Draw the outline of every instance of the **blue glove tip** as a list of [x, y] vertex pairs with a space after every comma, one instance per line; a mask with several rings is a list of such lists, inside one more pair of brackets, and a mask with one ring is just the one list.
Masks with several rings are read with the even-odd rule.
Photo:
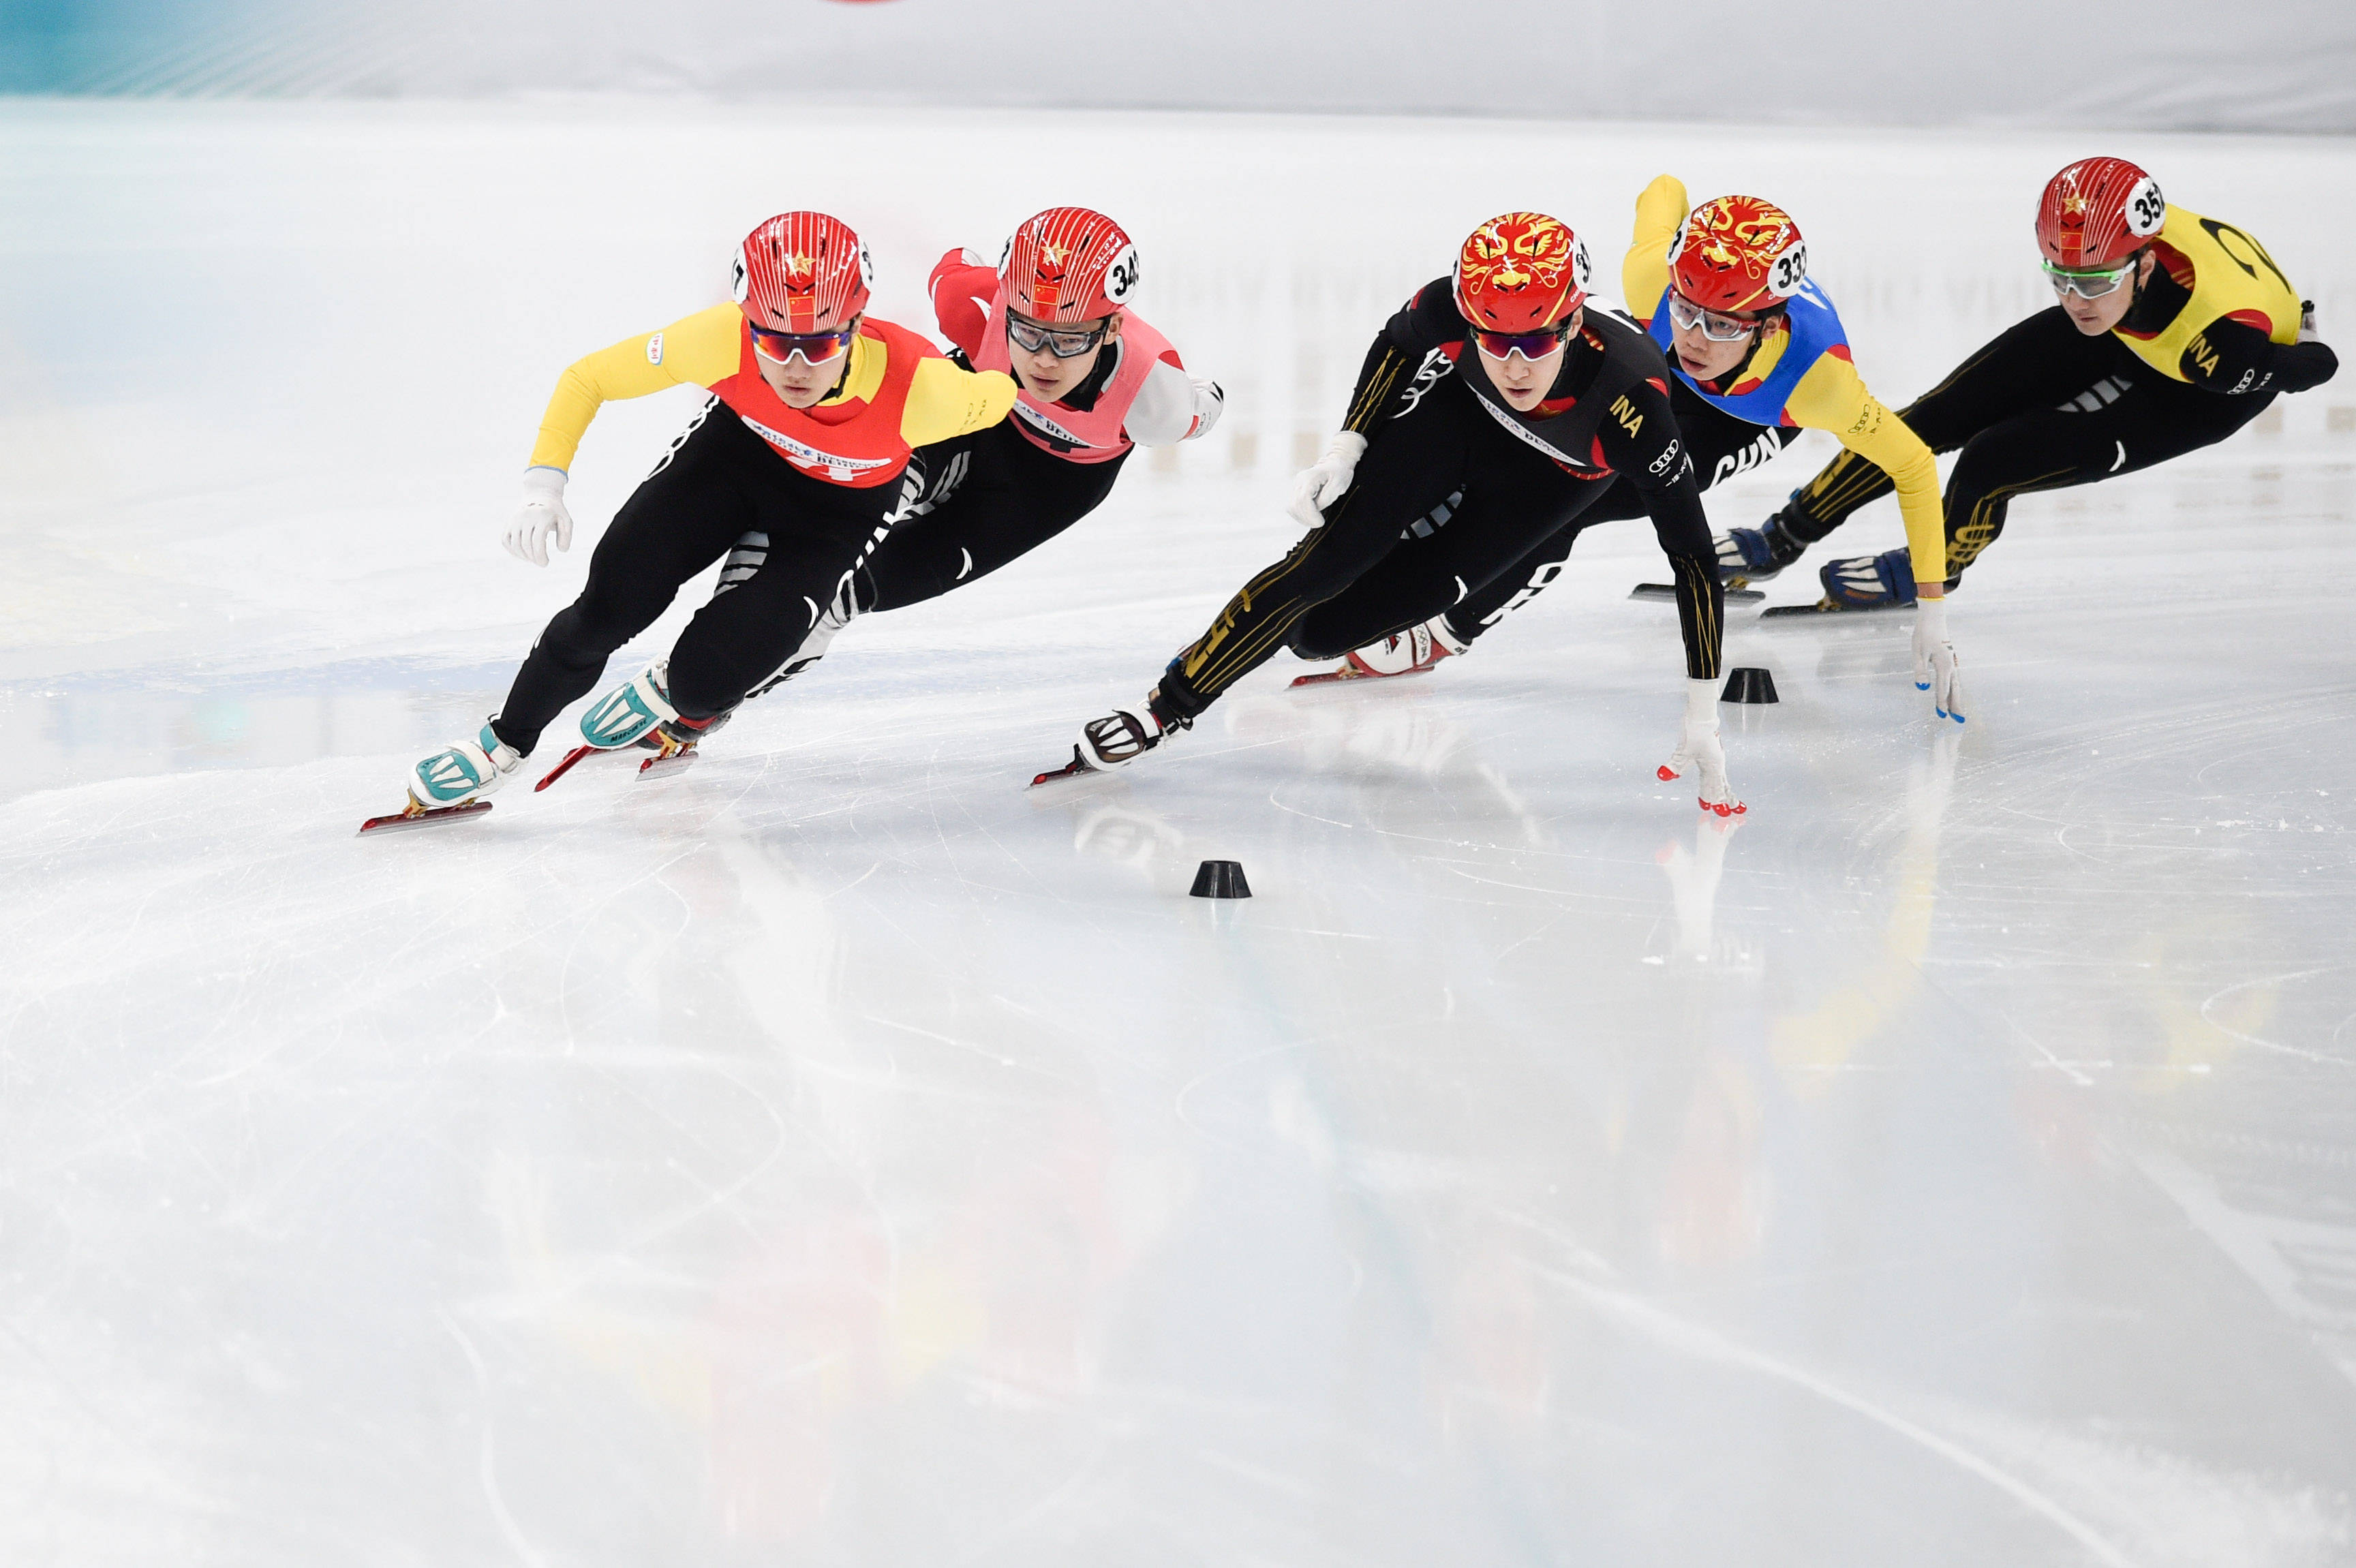
[[1926, 691], [1930, 689], [1930, 683], [1919, 681], [1915, 683], [1918, 690]]

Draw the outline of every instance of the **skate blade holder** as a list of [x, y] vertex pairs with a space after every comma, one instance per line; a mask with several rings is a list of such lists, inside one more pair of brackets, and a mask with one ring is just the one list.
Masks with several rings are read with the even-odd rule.
[[[1628, 596], [1633, 600], [1675, 600], [1678, 590], [1672, 584], [1645, 582], [1637, 584]], [[1724, 590], [1724, 601], [1730, 604], [1749, 604], [1762, 601], [1765, 596], [1764, 591], [1748, 588], [1729, 587]]]
[[1206, 859], [1201, 862], [1190, 892], [1190, 897], [1216, 900], [1234, 900], [1248, 899], [1253, 896], [1240, 863], [1233, 860]]
[[1776, 704], [1780, 701], [1772, 673], [1763, 667], [1742, 667], [1731, 669], [1720, 698], [1721, 702], [1749, 705]]
[[410, 810], [367, 819], [359, 829], [359, 836], [373, 836], [439, 827], [487, 814], [493, 807], [488, 800], [475, 799], [451, 806]]

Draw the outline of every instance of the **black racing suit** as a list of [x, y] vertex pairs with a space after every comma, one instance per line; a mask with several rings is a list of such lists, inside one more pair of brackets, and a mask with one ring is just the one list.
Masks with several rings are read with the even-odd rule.
[[[2111, 333], [2083, 335], [2058, 304], [2017, 324], [1976, 352], [1936, 387], [1898, 414], [1936, 453], [1960, 452], [1946, 485], [1944, 516], [1950, 585], [2002, 532], [2010, 498], [2019, 495], [2073, 486], [2146, 468], [2226, 439], [2263, 412], [2279, 393], [2302, 391], [2329, 379], [2338, 368], [2334, 352], [2321, 342], [2276, 344], [2260, 329], [2227, 319], [2212, 324], [2183, 353], [2184, 381], [2162, 376]], [[1793, 496], [1780, 513], [1783, 527], [1804, 542], [1821, 539], [1860, 507], [1892, 489], [1880, 468], [1845, 451]], [[2121, 327], [2154, 335], [2171, 323], [2191, 296], [2163, 267], [2144, 283]]]
[[[1646, 517], [1651, 511], [1646, 494], [1622, 474], [1572, 519], [1544, 534], [1515, 559], [1479, 568], [1493, 573], [1444, 612], [1446, 626], [1461, 641], [1472, 642], [1551, 583], [1563, 569], [1580, 535], [1596, 524]], [[1772, 457], [1801, 432], [1794, 427], [1761, 426], [1730, 413], [1697, 394], [1681, 377], [1674, 377], [1668, 398], [1700, 488], [1707, 489], [1715, 480], [1748, 471]], [[1319, 610], [1320, 643], [1346, 637], [1350, 647], [1364, 646], [1392, 631], [1393, 603], [1353, 588]], [[1405, 539], [1385, 565], [1385, 573], [1419, 571], [1437, 575], [1450, 570], [1440, 563], [1449, 550], [1437, 543], [1438, 528], [1420, 529], [1427, 537]], [[1513, 549], [1517, 541], [1499, 539], [1493, 548]], [[1439, 527], [1453, 527], [1452, 517]]]
[[[1430, 283], [1387, 323], [1367, 354], [1344, 426], [1368, 439], [1349, 487], [1288, 555], [1248, 582], [1202, 636], [1171, 662], [1151, 700], [1163, 725], [1190, 720], [1235, 681], [1286, 645], [1304, 657], [1323, 658], [1424, 620], [1487, 582], [1496, 571], [1597, 503], [1623, 476], [1643, 498], [1676, 575], [1688, 677], [1714, 679], [1719, 669], [1723, 606], [1707, 523], [1667, 390], [1670, 374], [1658, 348], [1632, 322], [1595, 310], [1571, 336], [1546, 399], [1528, 415], [1510, 410], [1480, 365], [1448, 279]], [[1407, 557], [1403, 532], [1446, 517]]]
[[580, 597], [552, 620], [519, 671], [492, 728], [502, 741], [529, 755], [547, 723], [599, 681], [609, 656], [661, 615], [683, 584], [722, 558], [750, 530], [791, 544], [770, 551], [759, 570], [699, 610], [669, 656], [668, 696], [682, 717], [706, 718], [728, 711], [795, 651], [904, 496], [901, 482], [860, 488], [833, 484], [799, 472], [714, 398], [618, 510], [595, 548]]

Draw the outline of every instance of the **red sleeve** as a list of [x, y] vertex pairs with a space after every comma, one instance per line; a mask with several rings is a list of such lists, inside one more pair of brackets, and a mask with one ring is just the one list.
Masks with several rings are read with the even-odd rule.
[[959, 249], [946, 251], [931, 272], [928, 286], [940, 331], [970, 359], [976, 356], [986, 325], [989, 306], [996, 293], [998, 281], [994, 268], [967, 264]]

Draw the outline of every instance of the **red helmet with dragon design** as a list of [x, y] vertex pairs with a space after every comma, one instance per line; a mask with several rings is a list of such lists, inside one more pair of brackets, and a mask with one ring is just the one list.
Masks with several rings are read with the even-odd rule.
[[1579, 308], [1587, 299], [1591, 269], [1584, 243], [1568, 225], [1547, 215], [1517, 210], [1495, 217], [1475, 229], [1462, 245], [1453, 272], [1453, 293], [1459, 311], [1475, 328], [1492, 332], [1529, 333], [1555, 326]]
[[1757, 314], [1779, 308], [1800, 288], [1806, 275], [1806, 248], [1795, 221], [1779, 207], [1755, 196], [1733, 195], [1716, 197], [1694, 208], [1679, 228], [1668, 252], [1671, 283], [1677, 293], [1694, 304], [1712, 312]]

